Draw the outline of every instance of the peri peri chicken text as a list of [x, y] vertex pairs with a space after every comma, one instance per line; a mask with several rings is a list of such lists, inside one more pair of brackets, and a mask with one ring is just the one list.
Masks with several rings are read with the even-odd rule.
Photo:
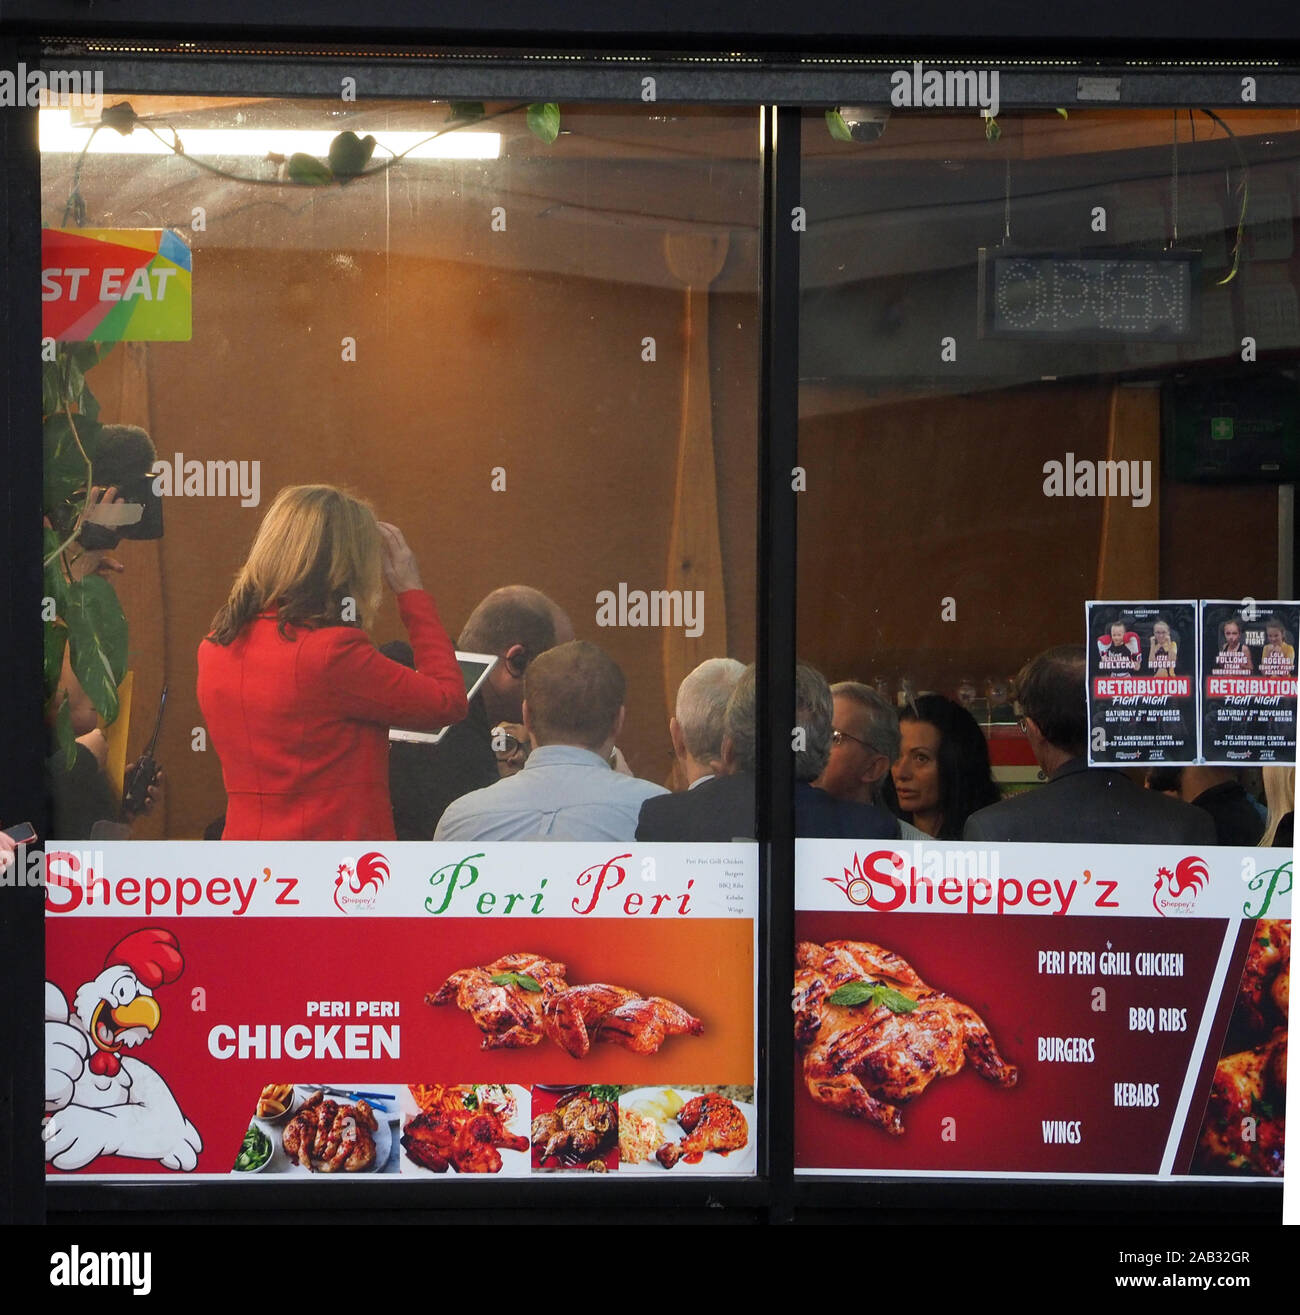
[[[396, 1022], [381, 1024], [365, 1021], [342, 1023], [322, 1023], [318, 1021], [309, 1024], [218, 1024], [209, 1029], [208, 1051], [216, 1059], [374, 1059], [400, 1057], [400, 1025]], [[349, 1000], [306, 1002], [307, 1018], [374, 1020], [378, 1018], [395, 1020], [400, 1014], [400, 1001]]]

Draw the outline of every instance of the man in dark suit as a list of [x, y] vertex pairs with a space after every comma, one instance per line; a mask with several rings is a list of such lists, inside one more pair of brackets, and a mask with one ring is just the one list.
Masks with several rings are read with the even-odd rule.
[[[741, 663], [731, 658], [713, 658], [701, 663], [681, 681], [669, 730], [680, 773], [687, 783], [687, 791], [648, 798], [642, 806], [636, 833], [636, 840], [702, 840], [701, 829], [715, 833], [719, 825], [738, 827], [733, 835], [752, 837], [754, 829], [753, 777], [721, 777], [726, 710], [731, 696], [745, 669]], [[695, 807], [695, 792], [708, 788], [706, 807]]]
[[[637, 840], [692, 841], [724, 841], [755, 836], [755, 801], [757, 718], [755, 669], [751, 665], [739, 679], [726, 708], [722, 749], [724, 774], [703, 782], [694, 789], [645, 801], [636, 835]], [[839, 800], [812, 785], [827, 767], [831, 745], [833, 702], [829, 685], [817, 670], [801, 662], [796, 671], [796, 713], [804, 744], [795, 750], [795, 836], [863, 839], [899, 837], [899, 821], [882, 807]]]
[[1214, 823], [1207, 812], [1137, 785], [1119, 770], [1087, 765], [1086, 650], [1081, 646], [1060, 646], [1027, 661], [1016, 679], [1017, 711], [1039, 765], [1048, 778], [1046, 784], [971, 814], [964, 829], [964, 839], [990, 841], [1086, 842], [1215, 845]]
[[[398, 742], [389, 747], [390, 788], [397, 839], [430, 840], [448, 804], [468, 793], [494, 784], [501, 778], [493, 745], [493, 729], [499, 722], [518, 723], [522, 720], [523, 678], [528, 664], [537, 655], [574, 638], [569, 616], [549, 597], [525, 585], [498, 587], [477, 605], [457, 638], [460, 651], [495, 654], [500, 660], [470, 703], [467, 718], [449, 728], [437, 744]], [[383, 646], [384, 655], [413, 667], [410, 647], [400, 640]]]

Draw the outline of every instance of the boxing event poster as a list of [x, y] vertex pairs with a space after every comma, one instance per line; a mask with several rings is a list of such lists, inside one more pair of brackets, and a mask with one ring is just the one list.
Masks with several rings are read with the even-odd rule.
[[1197, 761], [1197, 604], [1193, 601], [1151, 602], [1089, 602], [1085, 604], [1088, 642], [1089, 763], [1096, 765], [1152, 763], [1187, 764]]
[[1203, 649], [1202, 756], [1208, 764], [1295, 763], [1297, 698], [1296, 640], [1300, 603], [1246, 601], [1202, 601], [1200, 625]]
[[271, 1181], [377, 1175], [386, 1181], [550, 1174], [745, 1175], [757, 1172], [757, 1111], [755, 1106], [757, 845], [391, 844], [367, 853], [337, 842], [189, 844], [134, 842], [46, 852], [46, 1116], [41, 1129], [48, 1177]]
[[980, 1175], [1163, 1180], [1191, 1175], [1263, 1181], [1283, 1175], [1292, 850], [1011, 844], [971, 849], [958, 843], [801, 840], [797, 843], [796, 956], [792, 1019], [796, 1046], [796, 1172], [806, 1175]]

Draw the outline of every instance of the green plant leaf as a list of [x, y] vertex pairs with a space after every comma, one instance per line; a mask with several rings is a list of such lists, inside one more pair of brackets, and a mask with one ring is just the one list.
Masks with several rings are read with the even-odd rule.
[[[87, 466], [73, 433], [72, 424], [65, 413], [57, 413], [47, 419], [43, 427], [44, 461], [43, 508], [56, 528], [62, 526], [65, 532], [71, 528], [71, 521], [66, 517], [67, 505], [77, 492], [86, 488]], [[100, 426], [88, 417], [78, 416], [75, 421], [78, 436], [87, 447], [88, 455], [98, 439]]]
[[490, 980], [495, 984], [505, 986], [516, 986], [526, 991], [536, 993], [542, 990], [540, 983], [529, 974], [509, 971], [491, 976]]
[[328, 165], [306, 153], [298, 152], [290, 156], [287, 165], [287, 175], [290, 181], [303, 186], [324, 186], [334, 182], [334, 174]]
[[85, 389], [84, 373], [71, 353], [67, 353], [64, 357], [62, 364], [64, 376], [64, 395], [75, 409], [79, 409], [82, 396]]
[[529, 105], [527, 109], [527, 124], [530, 131], [543, 142], [549, 145], [553, 143], [558, 135], [560, 127], [560, 110], [558, 104], [537, 102]]
[[996, 119], [991, 115], [985, 118], [985, 130], [986, 140], [990, 142], [995, 142], [1001, 137], [1001, 129]]
[[100, 405], [88, 386], [84, 387], [78, 404], [79, 414], [90, 421], [97, 421], [100, 413]]
[[98, 402], [85, 380], [86, 373], [99, 363], [108, 348], [96, 343], [69, 343], [66, 350], [69, 383], [68, 396], [74, 408], [81, 414], [93, 420], [98, 418], [100, 408]]
[[57, 752], [61, 752], [63, 769], [70, 772], [75, 762], [77, 746], [71, 719], [71, 708], [67, 699], [63, 698], [55, 716], [54, 725], [57, 747]]
[[102, 126], [114, 129], [123, 136], [132, 134], [137, 119], [137, 115], [130, 103], [124, 101], [102, 109], [100, 119]]
[[83, 689], [106, 724], [112, 724], [118, 713], [117, 687], [125, 676], [127, 656], [127, 624], [119, 601], [111, 585], [101, 576], [94, 575], [68, 585], [68, 605], [65, 617], [69, 633], [72, 669]]
[[44, 687], [47, 698], [58, 689], [62, 670], [63, 658], [68, 638], [68, 629], [62, 622], [46, 621], [44, 625]]
[[[56, 617], [60, 621], [64, 621], [68, 610], [67, 583], [60, 561], [56, 558], [44, 566], [43, 577], [44, 594], [54, 600]], [[43, 560], [50, 557], [57, 549], [62, 541], [58, 531], [46, 526], [43, 530]]]
[[839, 110], [833, 108], [825, 111], [825, 118], [828, 129], [832, 138], [838, 141], [849, 142], [853, 141], [852, 134]]
[[361, 174], [372, 157], [376, 144], [375, 138], [369, 134], [362, 140], [354, 132], [346, 131], [334, 137], [329, 149], [329, 164], [333, 174], [340, 182], [345, 182]]
[[449, 103], [449, 121], [457, 121], [472, 122], [484, 118], [486, 114], [486, 109], [483, 102], [471, 101], [459, 101]]
[[76, 364], [83, 374], [87, 372], [98, 363], [108, 346], [93, 342], [73, 342], [65, 345], [66, 356]]
[[48, 361], [43, 364], [42, 379], [42, 411], [44, 417], [48, 417], [61, 410], [63, 402], [60, 374], [57, 361]]
[[1068, 110], [1061, 107], [1056, 107], [1056, 112], [1063, 118], [1068, 120], [1069, 116]]

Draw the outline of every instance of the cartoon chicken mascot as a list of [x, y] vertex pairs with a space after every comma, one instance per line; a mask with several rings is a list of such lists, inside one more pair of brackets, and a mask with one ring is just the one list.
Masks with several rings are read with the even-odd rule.
[[125, 936], [107, 955], [103, 972], [77, 990], [71, 1015], [62, 992], [50, 981], [45, 982], [45, 1110], [49, 1116], [43, 1130], [46, 1160], [60, 1170], [78, 1170], [103, 1154], [158, 1161], [167, 1169], [193, 1171], [203, 1142], [160, 1075], [148, 1065], [120, 1053], [148, 1041], [161, 1019], [153, 990], [178, 980], [185, 966], [175, 935], [163, 929], [142, 929]]

